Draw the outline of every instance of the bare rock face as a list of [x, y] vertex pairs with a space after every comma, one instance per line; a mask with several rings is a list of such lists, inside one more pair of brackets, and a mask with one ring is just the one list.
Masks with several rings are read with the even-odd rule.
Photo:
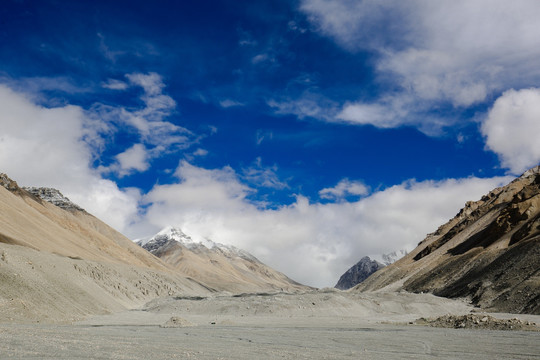
[[58, 190], [53, 188], [41, 187], [24, 187], [23, 189], [43, 200], [53, 204], [65, 210], [69, 210], [74, 211], [76, 210], [81, 211], [85, 210], [72, 202], [66, 197]]
[[13, 192], [19, 190], [19, 187], [17, 183], [11, 179], [5, 174], [4, 173], [0, 173], [0, 185], [7, 189], [8, 190]]
[[506, 186], [495, 189], [475, 202], [468, 202], [456, 216], [422, 241], [416, 249], [402, 259], [376, 273], [358, 286], [357, 290], [374, 290], [388, 286], [413, 292], [430, 292], [436, 295], [452, 298], [462, 297], [469, 298], [474, 305], [494, 311], [501, 311], [540, 314], [540, 167], [536, 166]]
[[341, 276], [339, 280], [335, 286], [335, 288], [342, 290], [346, 290], [355, 286], [367, 279], [370, 275], [383, 268], [385, 265], [381, 263], [366, 256], [364, 257], [357, 263], [349, 269]]

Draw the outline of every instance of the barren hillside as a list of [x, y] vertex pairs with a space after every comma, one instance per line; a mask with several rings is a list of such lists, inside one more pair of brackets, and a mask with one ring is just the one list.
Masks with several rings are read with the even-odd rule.
[[140, 245], [179, 271], [195, 279], [200, 279], [213, 290], [226, 291], [235, 293], [244, 292], [254, 292], [275, 290], [280, 291], [289, 291], [308, 290], [306, 286], [300, 285], [283, 274], [265, 265], [252, 255], [238, 248], [208, 241], [204, 244], [195, 242], [179, 229], [168, 227], [144, 243], [140, 241]]
[[379, 271], [353, 289], [358, 291], [385, 289], [402, 289], [413, 292], [430, 292], [436, 295], [453, 298], [460, 297], [469, 297], [474, 304], [491, 310], [540, 314], [540, 167], [534, 167], [506, 186], [495, 189], [478, 201], [469, 203], [452, 219], [422, 241], [414, 251], [395, 263]]

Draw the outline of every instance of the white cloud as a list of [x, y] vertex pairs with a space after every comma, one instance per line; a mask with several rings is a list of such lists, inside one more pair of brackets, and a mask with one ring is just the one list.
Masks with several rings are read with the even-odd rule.
[[254, 64], [259, 64], [268, 61], [272, 60], [271, 59], [268, 54], [264, 53], [260, 54], [259, 54], [253, 57], [251, 61]]
[[110, 79], [106, 82], [102, 82], [102, 87], [113, 90], [125, 90], [128, 88], [128, 84], [122, 81], [115, 79]]
[[57, 188], [72, 200], [90, 212], [121, 231], [126, 229], [131, 220], [136, 218], [139, 193], [132, 190], [120, 190], [114, 182], [101, 178], [98, 172], [91, 168], [97, 146], [102, 142], [101, 136], [96, 130], [107, 130], [107, 125], [90, 118], [82, 108], [70, 105], [50, 108], [38, 106], [25, 95], [14, 91], [4, 85], [0, 85], [0, 127], [2, 131], [0, 135], [0, 169], [23, 186], [48, 186]]
[[509, 169], [513, 174], [520, 174], [527, 169], [540, 163], [540, 142], [538, 136], [540, 132], [540, 89], [536, 88], [518, 90], [509, 90], [502, 94], [494, 103], [482, 125], [481, 130], [486, 139], [486, 147], [499, 155], [502, 166]]
[[[300, 8], [307, 16], [316, 31], [335, 40], [337, 44], [350, 51], [369, 50], [380, 55], [376, 65], [382, 83], [389, 80], [401, 86], [399, 97], [412, 97], [412, 103], [426, 101], [436, 106], [439, 102], [448, 103], [459, 109], [487, 101], [490, 95], [512, 88], [535, 86], [540, 80], [540, 66], [537, 60], [540, 56], [540, 2], [533, 0], [520, 0], [509, 2], [505, 0], [444, 0], [440, 1], [418, 0], [405, 1], [383, 0], [302, 0]], [[391, 114], [397, 109], [390, 106], [390, 114], [381, 114], [380, 105], [391, 105], [382, 100], [369, 105], [361, 100], [356, 108], [344, 108], [341, 118], [352, 119], [361, 124], [367, 121], [376, 126], [389, 127], [411, 124], [410, 118], [419, 114], [415, 106], [402, 109], [410, 115]], [[420, 127], [425, 126], [420, 119], [412, 123]], [[367, 117], [378, 120], [369, 122]]]
[[197, 150], [193, 152], [193, 155], [196, 156], [200, 156], [202, 157], [207, 155], [208, 153], [208, 151], [204, 149], [200, 148], [197, 149]]
[[381, 39], [376, 37], [372, 32], [385, 17], [393, 17], [396, 11], [402, 5], [396, 4], [392, 6], [392, 1], [385, 0], [373, 1], [337, 0], [339, 1], [315, 0], [302, 0], [300, 7], [301, 11], [307, 14], [310, 22], [316, 26], [316, 30], [327, 36], [331, 37], [340, 45], [352, 51], [362, 48], [368, 48], [378, 46]]
[[170, 96], [163, 94], [164, 84], [160, 75], [155, 73], [144, 74], [138, 73], [126, 74], [130, 85], [143, 88], [143, 93], [140, 97], [145, 106], [134, 108], [128, 108], [120, 106], [112, 106], [98, 103], [93, 105], [88, 114], [96, 119], [102, 119], [108, 123], [121, 127], [127, 126], [136, 129], [140, 137], [139, 141], [147, 147], [149, 156], [153, 158], [161, 156], [165, 153], [188, 148], [197, 141], [193, 133], [186, 129], [166, 119], [175, 113], [176, 103]]
[[150, 166], [149, 161], [149, 155], [147, 149], [141, 144], [135, 144], [130, 148], [116, 156], [120, 169], [119, 168], [120, 175], [126, 175], [130, 173], [134, 170], [142, 172], [147, 170]]
[[444, 128], [453, 124], [456, 119], [445, 119], [429, 113], [429, 105], [413, 97], [406, 94], [400, 94], [398, 95], [383, 97], [372, 103], [355, 102], [353, 103], [345, 103], [342, 109], [335, 117], [335, 121], [341, 121], [352, 124], [363, 125], [372, 125], [379, 128], [394, 128], [404, 126], [413, 126], [428, 136], [435, 136], [440, 135]]
[[[111, 171], [122, 177], [137, 171], [147, 171], [151, 160], [173, 151], [187, 148], [197, 141], [191, 132], [164, 119], [174, 113], [176, 105], [173, 99], [163, 93], [164, 85], [160, 76], [154, 73], [146, 74], [135, 74], [126, 75], [130, 86], [142, 87], [143, 93], [140, 97], [144, 105], [138, 108], [115, 107], [98, 103], [87, 109], [72, 105], [43, 107], [36, 103], [40, 98], [33, 87], [29, 88], [30, 93], [16, 92], [5, 85], [0, 85], [0, 128], [0, 168], [23, 186], [48, 186], [57, 188], [73, 201], [122, 232], [130, 232], [136, 229], [139, 210], [140, 191], [136, 189], [121, 189], [112, 181], [102, 178], [103, 174]], [[127, 145], [113, 158], [117, 161], [106, 167], [93, 165], [119, 131], [131, 131], [135, 129], [140, 136], [139, 143]], [[123, 86], [109, 80], [108, 84], [121, 90]], [[46, 84], [41, 84], [41, 88], [47, 89]]]
[[337, 200], [343, 199], [348, 196], [360, 196], [369, 194], [369, 189], [366, 185], [359, 181], [351, 181], [348, 179], [342, 179], [335, 187], [331, 188], [326, 188], [319, 191], [319, 195], [322, 199]]
[[160, 75], [156, 73], [152, 72], [147, 74], [137, 73], [127, 74], [126, 77], [132, 84], [140, 86], [143, 88], [147, 97], [158, 97], [162, 95], [162, 91], [165, 86]]
[[[179, 182], [172, 184], [155, 186], [144, 199], [149, 205], [143, 226], [149, 234], [171, 224], [177, 225], [195, 239], [209, 238], [215, 241], [238, 246], [251, 252], [261, 260], [298, 281], [315, 286], [333, 286], [341, 274], [364, 255], [381, 253], [404, 248], [412, 248], [428, 234], [456, 214], [466, 201], [479, 198], [493, 188], [507, 182], [510, 178], [477, 179], [473, 178], [435, 182], [419, 182], [411, 181], [374, 193], [355, 202], [319, 203], [310, 203], [308, 199], [299, 195], [293, 204], [273, 209], [260, 207], [248, 201], [247, 197], [253, 190], [243, 185], [238, 174], [229, 168], [207, 170], [182, 162], [177, 171]], [[355, 186], [341, 186], [358, 194], [364, 192], [359, 183], [348, 181]]]

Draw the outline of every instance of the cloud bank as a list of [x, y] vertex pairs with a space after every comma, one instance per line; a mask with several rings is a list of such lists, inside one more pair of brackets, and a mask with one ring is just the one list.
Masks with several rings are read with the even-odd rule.
[[[315, 286], [333, 286], [339, 276], [363, 256], [370, 254], [378, 254], [404, 248], [411, 249], [429, 233], [456, 214], [466, 201], [479, 198], [493, 188], [509, 181], [509, 177], [488, 179], [470, 178], [455, 180], [417, 182], [412, 180], [372, 194], [354, 202], [340, 201], [328, 203], [314, 202], [299, 194], [292, 204], [274, 209], [260, 208], [247, 199], [254, 190], [244, 185], [238, 174], [228, 167], [210, 170], [197, 167], [183, 161], [176, 170], [177, 182], [173, 184], [155, 186], [144, 198], [148, 208], [145, 218], [147, 230], [155, 226], [153, 231], [170, 224], [178, 225], [188, 234], [198, 240], [208, 239], [237, 246], [252, 252], [264, 262], [298, 281]], [[321, 190], [322, 198], [342, 198], [344, 194], [365, 195], [367, 190], [361, 183], [344, 179], [336, 187]]]
[[[185, 142], [177, 137], [191, 133], [164, 119], [174, 110], [172, 100], [163, 94], [161, 79], [151, 76], [138, 76], [128, 81], [143, 90], [142, 106], [138, 108], [108, 108], [103, 117], [103, 107], [99, 104], [87, 110], [75, 105], [48, 108], [38, 105], [24, 94], [0, 84], [0, 125], [3, 130], [0, 136], [0, 168], [22, 185], [55, 187], [92, 213], [131, 237], [153, 234], [167, 225], [179, 226], [194, 239], [208, 239], [238, 246], [251, 252], [263, 261], [298, 281], [315, 286], [332, 286], [343, 272], [363, 256], [378, 254], [404, 248], [411, 249], [430, 232], [453, 216], [468, 200], [477, 199], [492, 189], [509, 181], [510, 177], [486, 179], [471, 178], [418, 182], [411, 180], [383, 190], [372, 192], [359, 180], [343, 179], [333, 187], [320, 189], [319, 199], [309, 199], [299, 193], [291, 204], [271, 207], [251, 200], [258, 188], [285, 189], [288, 185], [278, 178], [276, 166], [264, 167], [260, 158], [248, 167], [238, 172], [228, 166], [216, 169], [206, 169], [181, 160], [174, 173], [177, 180], [169, 184], [156, 184], [146, 195], [133, 188], [119, 188], [116, 183], [103, 177], [108, 172], [101, 167], [95, 167], [95, 161], [118, 130], [119, 121], [137, 134], [137, 141], [113, 156], [114, 161], [108, 170], [123, 176], [136, 171], [146, 171], [151, 165], [152, 156], [160, 156], [152, 151], [154, 128], [168, 128], [172, 130], [160, 151], [167, 152], [172, 148], [189, 146], [190, 138]], [[534, 149], [533, 131], [523, 131], [535, 126], [540, 95], [537, 89], [505, 92], [494, 105], [482, 126], [489, 148], [500, 154], [503, 164], [515, 164], [514, 171], [539, 158], [538, 152], [525, 151], [518, 146]], [[498, 136], [501, 131], [505, 134], [515, 132], [515, 140], [509, 142]], [[202, 156], [207, 153], [200, 149], [192, 152]], [[150, 114], [148, 109], [157, 109], [157, 114]], [[514, 161], [520, 157], [524, 159], [521, 163]]]

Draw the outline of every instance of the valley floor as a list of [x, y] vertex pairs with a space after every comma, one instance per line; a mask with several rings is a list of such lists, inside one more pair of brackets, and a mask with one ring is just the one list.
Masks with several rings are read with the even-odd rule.
[[540, 357], [540, 337], [538, 332], [500, 331], [431, 328], [422, 326], [376, 325], [340, 325], [317, 320], [310, 326], [303, 322], [297, 325], [292, 321], [285, 326], [262, 323], [256, 326], [208, 325], [180, 328], [162, 328], [158, 326], [129, 325], [125, 326], [113, 325], [101, 326], [79, 325], [66, 326], [20, 325], [0, 326], [0, 354], [2, 358], [33, 359], [230, 359], [448, 359], [531, 359]]
[[[507, 331], [436, 328], [411, 324], [416, 318], [441, 316], [446, 313], [461, 314], [469, 313], [473, 309], [464, 302], [439, 298], [426, 294], [390, 293], [349, 293], [328, 290], [298, 294], [262, 294], [226, 295], [159, 298], [138, 309], [94, 317], [68, 325], [26, 324], [0, 325], [0, 358], [37, 359], [276, 359], [527, 359], [540, 358], [540, 331]], [[519, 315], [523, 320], [539, 322], [540, 316]], [[516, 315], [495, 314], [500, 318]]]

